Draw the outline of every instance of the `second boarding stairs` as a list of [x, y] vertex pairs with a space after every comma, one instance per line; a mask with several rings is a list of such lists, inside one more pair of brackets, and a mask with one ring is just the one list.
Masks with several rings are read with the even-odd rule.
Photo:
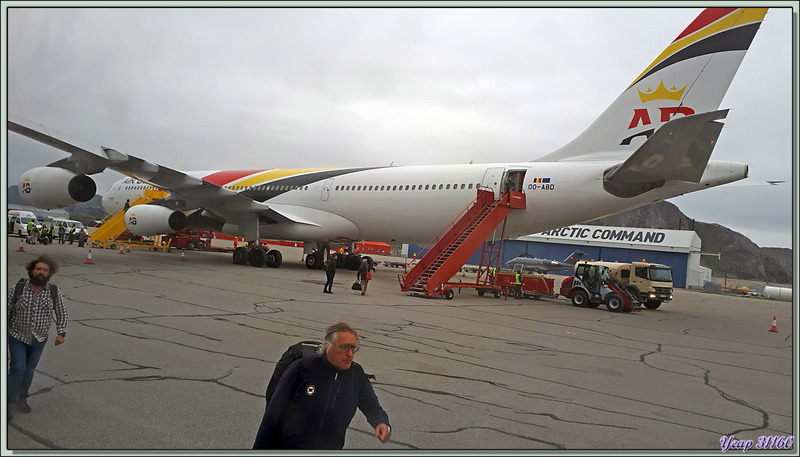
[[493, 189], [479, 187], [477, 197], [451, 225], [442, 230], [423, 250], [426, 254], [410, 264], [410, 268], [404, 275], [398, 275], [401, 291], [429, 295], [443, 295], [445, 283], [449, 281], [503, 221], [512, 209], [525, 209], [525, 194], [513, 188], [503, 194], [496, 200]]
[[[125, 223], [125, 210], [120, 210], [111, 214], [104, 219], [102, 224], [94, 232], [90, 234], [90, 238], [92, 245], [105, 248], [113, 243], [119, 235], [120, 235], [127, 229]], [[133, 202], [131, 206], [148, 203], [152, 201], [167, 196], [168, 192], [160, 190], [154, 190], [146, 189], [143, 196]]]

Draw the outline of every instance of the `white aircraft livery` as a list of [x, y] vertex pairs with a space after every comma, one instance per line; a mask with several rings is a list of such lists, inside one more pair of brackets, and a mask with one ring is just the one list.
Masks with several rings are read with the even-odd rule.
[[525, 201], [509, 213], [499, 227], [503, 240], [584, 222], [673, 197], [741, 180], [748, 176], [747, 164], [709, 160], [728, 111], [719, 106], [766, 14], [767, 8], [710, 8], [701, 12], [583, 133], [558, 150], [531, 161], [497, 163], [420, 166], [386, 166], [334, 169], [267, 169], [184, 172], [105, 146], [84, 147], [55, 136], [50, 128], [10, 115], [7, 129], [68, 153], [70, 157], [25, 172], [17, 182], [25, 204], [45, 208], [57, 208], [92, 199], [97, 187], [89, 175], [111, 168], [142, 184], [168, 192], [166, 197], [132, 207], [126, 214], [126, 223], [134, 211], [137, 224], [127, 227], [137, 235], [154, 235], [186, 228], [213, 230], [254, 241], [234, 255], [234, 262], [277, 267], [282, 262], [279, 251], [262, 249], [257, 240], [264, 239], [304, 242], [307, 267], [317, 268], [329, 246], [368, 240], [424, 245], [466, 210], [480, 189], [491, 189], [497, 198], [513, 187]]

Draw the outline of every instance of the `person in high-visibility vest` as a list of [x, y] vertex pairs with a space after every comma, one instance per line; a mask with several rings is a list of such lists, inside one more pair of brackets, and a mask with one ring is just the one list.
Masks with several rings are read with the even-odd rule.
[[518, 271], [514, 273], [516, 277], [515, 286], [515, 290], [514, 295], [516, 299], [520, 299], [522, 296], [522, 283], [523, 285], [522, 277], [521, 273]]

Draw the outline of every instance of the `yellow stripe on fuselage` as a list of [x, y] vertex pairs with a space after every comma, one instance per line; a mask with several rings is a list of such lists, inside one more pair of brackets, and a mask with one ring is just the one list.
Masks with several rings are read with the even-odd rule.
[[768, 8], [744, 8], [739, 12], [734, 12], [723, 18], [717, 22], [709, 25], [675, 42], [669, 46], [639, 75], [634, 80], [631, 85], [637, 81], [645, 74], [668, 57], [672, 55], [679, 50], [709, 36], [733, 27], [763, 20], [767, 12]]
[[333, 168], [319, 168], [315, 169], [280, 169], [272, 170], [257, 174], [235, 183], [231, 183], [231, 185], [242, 186], [248, 187], [272, 181], [289, 176], [292, 176], [317, 172], [324, 171], [333, 170]]

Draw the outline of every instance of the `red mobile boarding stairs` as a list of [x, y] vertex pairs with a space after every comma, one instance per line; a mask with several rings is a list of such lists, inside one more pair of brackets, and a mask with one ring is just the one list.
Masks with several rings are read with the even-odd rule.
[[506, 192], [496, 201], [493, 189], [482, 187], [478, 187], [477, 196], [453, 223], [443, 229], [422, 251], [427, 253], [410, 264], [407, 273], [398, 276], [402, 292], [430, 295], [445, 295], [449, 290], [445, 285], [503, 221], [512, 209], [525, 209], [525, 194], [515, 189]]

